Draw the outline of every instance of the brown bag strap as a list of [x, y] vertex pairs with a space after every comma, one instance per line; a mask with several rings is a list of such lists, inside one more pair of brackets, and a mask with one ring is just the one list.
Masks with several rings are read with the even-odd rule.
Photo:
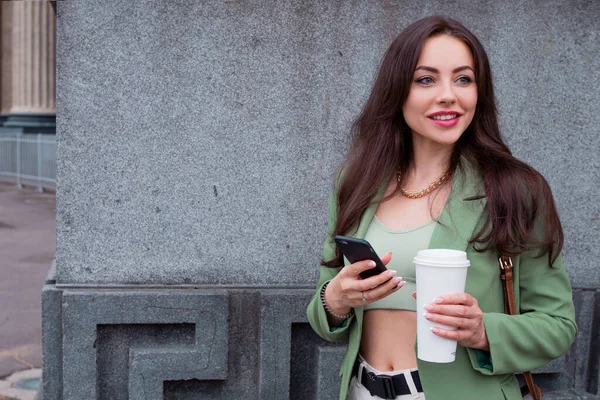
[[[511, 315], [516, 315], [516, 308], [514, 296], [513, 269], [512, 259], [507, 256], [502, 256], [499, 258], [500, 268], [500, 277], [502, 281], [504, 293], [504, 297], [505, 313]], [[534, 382], [531, 372], [524, 372], [523, 375], [527, 384], [521, 388], [521, 393], [523, 397], [529, 392], [534, 400], [542, 400], [542, 391]]]

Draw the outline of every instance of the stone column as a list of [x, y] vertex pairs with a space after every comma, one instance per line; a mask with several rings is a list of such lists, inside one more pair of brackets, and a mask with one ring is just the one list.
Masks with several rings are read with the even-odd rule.
[[55, 56], [56, 14], [50, 1], [24, 1], [12, 3], [12, 103], [5, 126], [24, 132], [54, 132], [56, 115], [55, 94]]
[[12, 8], [13, 2], [0, 2], [0, 45], [1, 47], [0, 56], [0, 125], [5, 120], [7, 115], [11, 108], [12, 102], [12, 29]]

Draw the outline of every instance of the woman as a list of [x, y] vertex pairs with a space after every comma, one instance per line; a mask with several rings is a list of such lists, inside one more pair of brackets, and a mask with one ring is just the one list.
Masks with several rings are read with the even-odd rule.
[[[307, 310], [310, 325], [326, 341], [350, 341], [341, 370], [342, 384], [340, 399], [487, 399], [521, 399], [515, 373], [538, 368], [566, 352], [576, 336], [571, 290], [560, 255], [564, 236], [550, 190], [544, 178], [531, 167], [513, 157], [500, 136], [488, 57], [478, 39], [457, 21], [435, 15], [412, 24], [397, 37], [386, 52], [369, 99], [354, 124], [352, 145], [330, 200], [329, 235], [325, 242], [319, 282]], [[447, 248], [466, 251], [470, 263], [465, 294], [444, 294], [417, 311], [413, 297], [415, 272], [412, 258], [424, 248]], [[458, 341], [456, 361], [448, 364], [422, 362], [415, 357], [416, 312], [426, 312], [426, 318], [437, 324], [457, 327], [456, 331], [434, 328], [435, 335]], [[369, 260], [346, 265], [333, 240], [336, 234], [368, 239], [389, 269], [386, 273], [363, 280], [357, 275], [374, 266]], [[498, 263], [500, 254], [513, 257], [516, 299], [521, 315], [506, 316]]]

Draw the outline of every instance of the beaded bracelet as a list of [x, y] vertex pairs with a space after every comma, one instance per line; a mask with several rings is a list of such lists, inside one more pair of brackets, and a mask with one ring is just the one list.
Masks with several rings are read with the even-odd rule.
[[327, 313], [339, 319], [346, 319], [352, 316], [355, 310], [351, 309], [349, 313], [345, 315], [340, 315], [331, 310], [327, 304], [325, 298], [325, 292], [329, 282], [328, 282], [323, 285], [323, 286], [320, 293], [321, 301]]

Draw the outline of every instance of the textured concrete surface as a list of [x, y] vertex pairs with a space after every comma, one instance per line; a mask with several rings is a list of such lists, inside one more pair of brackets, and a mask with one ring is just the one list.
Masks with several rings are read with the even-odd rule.
[[[567, 355], [544, 368], [538, 378], [545, 389], [558, 391], [552, 399], [594, 398], [580, 393], [598, 393], [598, 312], [596, 288], [600, 287], [598, 202], [600, 137], [594, 82], [599, 81], [597, 36], [598, 2], [549, 0], [542, 6], [523, 1], [427, 1], [416, 6], [414, 2], [277, 1], [211, 2], [142, 0], [138, 2], [83, 0], [58, 2], [57, 46], [58, 172], [56, 283], [44, 287], [44, 391], [48, 398], [132, 396], [161, 397], [170, 399], [223, 398], [336, 398], [337, 371], [344, 348], [321, 341], [306, 324], [304, 310], [317, 277], [317, 267], [326, 226], [326, 205], [333, 174], [348, 143], [348, 126], [366, 98], [376, 67], [389, 41], [408, 23], [437, 12], [462, 20], [483, 41], [491, 58], [503, 131], [515, 154], [542, 171], [553, 188], [566, 231], [565, 261], [576, 292], [581, 331], [576, 344]], [[219, 364], [206, 364], [200, 350], [215, 343], [210, 335], [197, 335], [204, 321], [192, 311], [181, 311], [186, 303], [201, 306], [204, 293], [227, 299], [211, 308], [220, 319], [216, 329], [227, 329], [217, 342]], [[128, 375], [112, 376], [130, 365]]]
[[[228, 298], [226, 292], [195, 291], [167, 291], [91, 292], [65, 291], [62, 296], [62, 321], [63, 329], [62, 346], [63, 362], [62, 366], [64, 386], [62, 392], [63, 399], [103, 398], [118, 399], [162, 399], [163, 381], [198, 379], [209, 380], [222, 380], [227, 376]], [[45, 376], [51, 376], [51, 368], [45, 369]], [[44, 393], [44, 397], [54, 398]]]
[[[178, 399], [337, 399], [340, 381], [339, 369], [345, 350], [345, 343], [328, 343], [319, 338], [306, 322], [305, 306], [313, 290], [250, 289], [192, 290], [181, 287], [159, 292], [151, 290], [64, 290], [61, 302], [52, 302], [59, 310], [54, 310], [53, 315], [63, 315], [57, 324], [66, 327], [64, 332], [44, 331], [44, 399], [111, 398]], [[576, 290], [575, 295], [579, 333], [576, 343], [566, 355], [545, 367], [535, 371], [536, 381], [544, 390], [548, 399], [599, 399], [596, 375], [599, 355], [595, 342], [599, 336], [598, 326], [588, 322], [600, 318], [600, 292]], [[48, 355], [62, 354], [64, 358], [48, 359]], [[53, 285], [46, 285], [44, 303], [46, 308], [48, 289]]]
[[54, 256], [56, 243], [55, 228], [55, 195], [51, 193], [37, 193], [31, 188], [19, 189], [13, 184], [1, 182], [0, 187], [0, 378], [9, 375], [14, 371], [41, 366], [41, 307], [40, 292]]
[[600, 120], [596, 108], [598, 72], [599, 51], [596, 42], [600, 2], [550, 0], [541, 5], [523, 1], [428, 1], [418, 5], [406, 2], [278, 1], [214, 2], [180, 1], [170, 4], [153, 0], [129, 2], [86, 0], [60, 2], [58, 12], [58, 174], [59, 178], [57, 278], [59, 282], [97, 283], [190, 283], [304, 285], [313, 284], [326, 221], [326, 201], [333, 173], [347, 143], [347, 127], [366, 97], [378, 62], [389, 41], [408, 23], [437, 12], [460, 19], [480, 37], [491, 57], [503, 131], [516, 154], [542, 171], [552, 185], [566, 230], [566, 263], [576, 287], [600, 286], [600, 247], [594, 241], [600, 234], [600, 205], [596, 200], [600, 183]]
[[[312, 290], [196, 290], [174, 288], [159, 292], [148, 290], [115, 291], [107, 290], [65, 290], [55, 315], [62, 315], [63, 333], [44, 331], [44, 368], [43, 397], [69, 399], [93, 398], [128, 399], [234, 399], [249, 398], [272, 399], [338, 398], [339, 368], [345, 345], [328, 343], [319, 338], [306, 323], [305, 307]], [[62, 353], [63, 359], [46, 361], [48, 353]], [[54, 347], [47, 340], [52, 335]], [[332, 386], [324, 387], [323, 382], [330, 382]]]

